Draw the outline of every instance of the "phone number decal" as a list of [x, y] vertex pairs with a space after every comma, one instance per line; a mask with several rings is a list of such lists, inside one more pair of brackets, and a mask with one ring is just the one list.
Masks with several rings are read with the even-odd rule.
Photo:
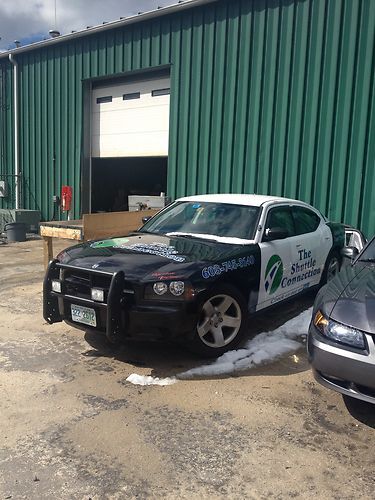
[[206, 267], [202, 269], [202, 276], [205, 280], [228, 272], [247, 267], [254, 265], [255, 259], [253, 255], [244, 257], [234, 259], [210, 266]]

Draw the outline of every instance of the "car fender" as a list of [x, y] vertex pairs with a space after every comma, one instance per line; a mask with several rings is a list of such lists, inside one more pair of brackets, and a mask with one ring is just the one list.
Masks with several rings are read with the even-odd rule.
[[327, 225], [330, 229], [332, 234], [332, 249], [339, 251], [345, 246], [345, 227], [344, 225], [340, 223], [328, 222]]
[[227, 284], [233, 286], [241, 293], [248, 304], [249, 310], [255, 309], [258, 299], [258, 295], [260, 283], [261, 259], [261, 254], [259, 244], [243, 245], [238, 251], [234, 252], [229, 256], [225, 256], [222, 260], [217, 260], [213, 262], [203, 262], [194, 277], [194, 281], [199, 281], [199, 287], [201, 291], [206, 291], [220, 284]]

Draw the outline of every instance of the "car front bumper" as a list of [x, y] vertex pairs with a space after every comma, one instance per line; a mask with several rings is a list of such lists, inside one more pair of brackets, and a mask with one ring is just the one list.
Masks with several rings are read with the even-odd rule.
[[312, 323], [310, 325], [307, 346], [309, 362], [311, 363], [315, 379], [321, 384], [326, 387], [346, 395], [375, 404], [375, 342], [371, 335], [366, 334], [366, 338], [369, 349], [367, 353], [361, 354], [352, 350], [347, 349], [327, 340], [320, 334]]
[[[124, 277], [121, 271], [114, 274], [104, 273], [99, 271], [75, 268], [52, 261], [49, 266], [44, 282], [44, 295], [43, 314], [46, 321], [52, 323], [64, 321], [75, 328], [94, 331], [105, 334], [110, 341], [115, 341], [119, 339], [149, 340], [158, 340], [178, 338], [188, 338], [193, 332], [197, 323], [198, 315], [196, 301], [177, 301], [170, 303], [154, 300], [138, 300], [136, 292], [131, 295], [124, 294]], [[60, 269], [67, 269], [71, 271], [81, 271], [92, 279], [94, 275], [104, 276], [108, 282], [105, 303], [96, 302], [86, 297], [75, 296], [70, 293], [66, 293], [64, 282], [62, 293], [52, 292], [51, 287], [51, 280], [60, 276]], [[71, 305], [87, 307], [95, 311], [96, 324], [95, 328], [72, 320]]]

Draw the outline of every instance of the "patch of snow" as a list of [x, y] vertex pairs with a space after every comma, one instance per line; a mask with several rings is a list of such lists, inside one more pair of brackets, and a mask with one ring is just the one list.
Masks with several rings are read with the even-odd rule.
[[312, 311], [312, 307], [285, 323], [276, 329], [272, 331], [260, 333], [246, 344], [244, 348], [227, 352], [210, 364], [194, 368], [176, 375], [175, 377], [161, 378], [149, 376], [144, 376], [133, 373], [126, 380], [132, 384], [145, 386], [148, 385], [154, 385], [165, 386], [174, 384], [180, 379], [182, 380], [205, 376], [226, 375], [245, 370], [247, 370], [259, 365], [271, 362], [283, 355], [294, 352], [301, 347], [301, 340], [307, 333]]
[[185, 201], [210, 202], [233, 204], [237, 205], [254, 206], [259, 207], [265, 203], [276, 202], [282, 201], [283, 202], [287, 201], [294, 202], [298, 200], [273, 196], [262, 195], [252, 194], [230, 194], [214, 194], [196, 195], [185, 197], [180, 198], [175, 201]]
[[144, 376], [133, 373], [127, 377], [126, 381], [127, 381], [135, 385], [147, 386], [148, 385], [155, 385], [164, 386], [171, 385], [177, 382], [176, 377], [161, 378], [149, 376]]
[[247, 343], [244, 348], [228, 352], [224, 354], [211, 364], [197, 367], [177, 375], [177, 379], [188, 379], [201, 376], [226, 375], [239, 371], [246, 370], [265, 363], [270, 362], [285, 354], [298, 350], [301, 346], [299, 339], [307, 334], [312, 311], [312, 307], [294, 318], [272, 331], [259, 334]]

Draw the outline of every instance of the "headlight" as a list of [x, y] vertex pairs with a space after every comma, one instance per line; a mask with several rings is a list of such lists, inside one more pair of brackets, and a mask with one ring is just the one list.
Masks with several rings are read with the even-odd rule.
[[99, 288], [92, 288], [91, 291], [91, 299], [98, 302], [104, 302], [104, 290]]
[[336, 342], [360, 349], [365, 350], [366, 346], [364, 334], [359, 330], [343, 325], [325, 317], [319, 309], [315, 315], [313, 323], [322, 335]]
[[61, 293], [61, 282], [58, 280], [53, 280], [52, 279], [51, 284], [52, 291], [59, 293]]
[[153, 287], [154, 292], [158, 295], [162, 295], [166, 293], [168, 291], [168, 287], [166, 283], [162, 282], [158, 282], [154, 284]]
[[144, 299], [148, 300], [177, 301], [188, 301], [193, 300], [197, 292], [189, 282], [179, 281], [172, 281], [170, 282], [162, 282], [150, 283], [145, 286], [144, 295]]
[[172, 281], [169, 286], [169, 289], [172, 294], [176, 296], [179, 296], [183, 294], [185, 289], [185, 286], [183, 281]]

